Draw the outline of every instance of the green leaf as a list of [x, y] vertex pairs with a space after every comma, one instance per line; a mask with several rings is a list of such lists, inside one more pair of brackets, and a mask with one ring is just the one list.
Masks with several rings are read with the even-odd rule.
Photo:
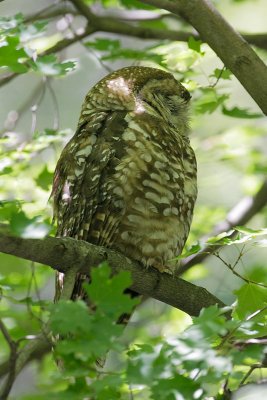
[[38, 37], [39, 37], [44, 33], [48, 23], [48, 21], [38, 21], [31, 24], [23, 25], [25, 24], [20, 24], [19, 29], [19, 33], [20, 41], [23, 42], [27, 42]]
[[19, 73], [24, 73], [28, 71], [28, 67], [22, 63], [28, 58], [28, 56], [24, 49], [20, 47], [19, 37], [7, 37], [5, 41], [2, 44], [0, 48], [0, 65], [8, 68], [14, 72]]
[[125, 8], [130, 9], [136, 9], [151, 10], [155, 10], [155, 7], [144, 3], [142, 1], [134, 0], [128, 1], [130, 0], [120, 0], [120, 2]]
[[[264, 236], [267, 235], [267, 229], [265, 228], [257, 230], [254, 230], [246, 227], [240, 226], [235, 227], [235, 228], [228, 232], [223, 232], [218, 235], [214, 237], [212, 237], [207, 240], [207, 244], [216, 245], [229, 245], [248, 242], [260, 236]], [[232, 237], [230, 236], [236, 231], [239, 233]], [[266, 239], [262, 239], [262, 244], [263, 246]], [[254, 241], [254, 245], [258, 243]]]
[[53, 177], [53, 173], [49, 171], [48, 172], [47, 166], [45, 166], [42, 171], [35, 180], [36, 184], [43, 189], [43, 190], [48, 191], [52, 183]]
[[213, 76], [218, 79], [222, 79], [226, 80], [231, 78], [232, 73], [229, 69], [225, 68], [220, 69], [216, 68], [214, 71], [214, 72], [212, 76]]
[[254, 229], [248, 228], [244, 226], [236, 226], [235, 229], [236, 230], [242, 233], [247, 234], [252, 237], [260, 236], [265, 235], [267, 235], [267, 228], [264, 228], [256, 230]]
[[189, 249], [184, 249], [182, 253], [182, 254], [175, 258], [178, 259], [182, 259], [190, 256], [191, 255], [196, 254], [200, 251], [201, 251], [202, 248], [201, 248], [200, 244], [196, 244], [192, 245]]
[[257, 311], [265, 307], [267, 303], [267, 288], [262, 287], [251, 283], [247, 283], [239, 289], [234, 292], [237, 296], [237, 301], [236, 312], [238, 316], [241, 320], [248, 316], [248, 315]]
[[7, 221], [9, 222], [13, 214], [17, 214], [21, 209], [21, 202], [17, 200], [12, 200], [14, 201], [0, 201], [0, 221], [6, 222]]
[[61, 76], [65, 75], [69, 72], [74, 70], [76, 67], [76, 62], [72, 61], [66, 61], [61, 63], [57, 62], [56, 57], [55, 55], [51, 54], [52, 55], [39, 56], [35, 62], [31, 62], [31, 65], [34, 70], [40, 72], [44, 75], [49, 76]]
[[232, 239], [228, 237], [234, 233], [234, 230], [231, 230], [227, 232], [222, 232], [216, 236], [211, 237], [207, 239], [206, 243], [209, 244], [215, 245], [222, 244], [229, 244], [235, 241], [235, 239]]
[[198, 317], [193, 317], [194, 324], [188, 328], [188, 331], [195, 329], [195, 326], [198, 326], [204, 334], [207, 339], [217, 334], [220, 335], [225, 335], [227, 327], [226, 326], [226, 321], [225, 317], [222, 313], [222, 310], [216, 305], [205, 308], [202, 309]]
[[16, 14], [16, 15], [8, 17], [0, 17], [0, 33], [3, 35], [9, 35], [10, 33], [14, 33], [13, 34], [17, 32], [16, 28], [22, 23], [23, 19], [23, 15], [20, 13]]
[[121, 314], [131, 312], [132, 308], [139, 303], [139, 299], [133, 299], [129, 296], [124, 294], [125, 289], [131, 286], [131, 280], [130, 273], [126, 271], [122, 271], [118, 274], [112, 277], [110, 275], [111, 271], [107, 264], [103, 262], [99, 267], [92, 269], [91, 275], [92, 281], [90, 285], [85, 285], [86, 290], [90, 299], [102, 312], [116, 320]]
[[175, 400], [176, 398], [180, 398], [185, 400], [190, 399], [198, 399], [203, 394], [203, 390], [201, 390], [198, 384], [193, 380], [187, 377], [177, 374], [175, 377], [167, 379], [162, 378], [157, 380], [156, 382], [152, 382], [152, 386], [151, 390], [154, 397], [153, 398], [160, 400]]
[[197, 52], [203, 55], [204, 54], [201, 50], [201, 46], [202, 42], [203, 41], [199, 40], [196, 39], [192, 36], [191, 35], [188, 41], [188, 48]]
[[164, 29], [168, 29], [168, 24], [162, 20], [155, 20], [151, 19], [153, 20], [146, 20], [142, 21], [142, 19], [139, 23], [139, 27], [140, 26], [151, 29], [159, 29], [163, 30]]
[[130, 59], [146, 60], [150, 60], [155, 62], [159, 64], [163, 61], [163, 57], [160, 55], [153, 52], [151, 47], [141, 50], [134, 49], [130, 48], [121, 48], [121, 44], [119, 40], [110, 39], [106, 38], [98, 38], [93, 42], [85, 42], [86, 45], [95, 49], [99, 51], [108, 53], [101, 57], [102, 60]]
[[223, 114], [231, 117], [238, 118], [249, 119], [262, 118], [263, 116], [263, 114], [259, 113], [252, 113], [247, 109], [242, 109], [238, 107], [234, 107], [231, 109], [227, 108], [224, 106], [223, 105], [222, 110]]
[[148, 48], [144, 50], [129, 49], [125, 48], [119, 48], [121, 49], [116, 49], [110, 52], [111, 53], [102, 57], [102, 60], [110, 60], [123, 59], [144, 60], [149, 60], [154, 62], [158, 64], [160, 64], [163, 62], [164, 58], [163, 56], [158, 54], [154, 53]]
[[112, 51], [120, 48], [121, 44], [120, 45], [120, 40], [111, 39], [105, 38], [96, 38], [94, 42], [89, 42], [91, 41], [85, 42], [85, 44], [86, 46], [91, 47], [97, 50], [102, 51]]
[[205, 89], [201, 89], [202, 93], [202, 96], [198, 98], [195, 104], [196, 110], [199, 113], [205, 114], [206, 113], [211, 113], [213, 112], [220, 106], [229, 98], [229, 94], [226, 94], [218, 95], [214, 88], [203, 88]]
[[10, 225], [10, 229], [13, 234], [25, 238], [42, 238], [48, 234], [51, 228], [48, 224], [44, 222], [40, 216], [36, 216], [32, 218], [28, 218], [24, 212], [20, 210], [20, 212], [11, 214]]
[[51, 313], [50, 317], [50, 321], [51, 327], [54, 333], [58, 334], [59, 333], [63, 335], [70, 333], [74, 334], [84, 332], [89, 327], [86, 325], [90, 324], [90, 320], [87, 305], [82, 301], [78, 301], [74, 302], [70, 300], [68, 301], [60, 301], [56, 304], [50, 305], [49, 309]]

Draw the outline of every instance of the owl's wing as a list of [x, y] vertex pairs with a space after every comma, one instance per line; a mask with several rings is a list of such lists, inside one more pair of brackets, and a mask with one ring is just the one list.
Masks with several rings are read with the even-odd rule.
[[58, 227], [57, 236], [68, 236], [88, 241], [98, 245], [108, 246], [112, 243], [115, 230], [123, 213], [123, 202], [117, 202], [116, 208], [108, 190], [109, 178], [121, 156], [122, 145], [119, 139], [125, 127], [125, 112], [117, 112], [102, 113], [102, 120], [97, 113], [97, 129], [91, 118], [89, 123], [87, 122], [80, 126], [73, 137], [64, 149], [57, 165], [54, 177], [52, 196], [54, 200], [54, 214]]

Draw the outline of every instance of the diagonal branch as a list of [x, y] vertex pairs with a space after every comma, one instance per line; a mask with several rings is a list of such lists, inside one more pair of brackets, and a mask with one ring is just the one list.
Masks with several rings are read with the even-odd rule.
[[182, 17], [198, 31], [202, 39], [212, 48], [228, 69], [230, 69], [265, 114], [267, 115], [267, 86], [263, 84], [267, 81], [267, 68], [264, 63], [242, 37], [242, 36], [233, 29], [212, 4], [207, 0], [178, 0], [174, 1], [166, 0], [141, 0], [145, 3], [156, 7], [165, 9], [173, 13]]
[[[112, 33], [126, 36], [135, 37], [146, 40], [156, 39], [161, 40], [183, 41], [187, 42], [189, 38], [193, 36], [196, 39], [200, 39], [205, 43], [205, 38], [201, 35], [195, 32], [190, 32], [167, 29], [158, 29], [139, 26], [124, 22], [123, 19], [96, 15], [79, 0], [69, 0], [79, 8], [80, 13], [88, 20], [88, 26], [82, 34], [76, 35], [72, 38], [66, 38], [61, 40], [53, 46], [39, 55], [44, 55], [59, 52], [68, 47], [80, 41], [84, 38], [96, 32], [101, 32]], [[267, 34], [243, 34], [243, 39], [244, 39], [251, 44], [267, 50]], [[12, 73], [0, 79], [0, 87], [10, 82], [21, 74]], [[28, 22], [35, 18], [33, 16], [26, 17], [26, 22]], [[58, 15], [59, 11], [51, 13], [52, 17]], [[62, 13], [64, 13], [64, 9], [61, 9]], [[44, 17], [41, 13], [40, 18]]]
[[7, 254], [11, 254], [22, 258], [38, 262], [50, 266], [54, 269], [65, 273], [73, 269], [78, 270], [84, 273], [88, 273], [91, 266], [96, 266], [103, 261], [107, 261], [114, 273], [124, 270], [131, 271], [133, 283], [131, 288], [137, 292], [146, 296], [154, 298], [172, 306], [180, 309], [192, 316], [198, 315], [202, 308], [214, 304], [218, 304], [223, 307], [222, 302], [206, 290], [193, 284], [165, 273], [161, 273], [153, 268], [145, 268], [137, 262], [132, 261], [120, 253], [82, 241], [78, 241], [71, 238], [59, 238], [47, 237], [43, 239], [27, 239], [0, 234], [0, 251]]
[[[65, 38], [59, 41], [53, 46], [42, 52], [38, 55], [41, 56], [48, 55], [54, 53], [59, 52], [72, 45], [82, 40], [82, 39], [95, 32], [96, 31], [92, 28], [87, 28], [83, 33], [78, 35], [78, 34], [71, 38]], [[12, 73], [0, 79], [0, 87], [1, 87], [10, 82], [15, 78], [22, 75], [21, 74], [13, 73]]]

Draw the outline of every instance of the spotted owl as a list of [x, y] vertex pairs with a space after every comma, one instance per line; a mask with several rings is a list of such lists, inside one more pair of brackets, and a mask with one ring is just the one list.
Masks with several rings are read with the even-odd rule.
[[52, 194], [54, 213], [58, 226], [57, 235], [71, 237], [116, 250], [145, 266], [152, 266], [161, 271], [174, 272], [176, 263], [172, 260], [181, 253], [189, 232], [197, 191], [196, 175], [197, 171], [195, 156], [189, 142], [188, 133], [188, 105], [191, 95], [171, 74], [159, 69], [133, 66], [121, 69], [110, 74], [96, 84], [88, 93], [83, 104], [78, 126], [75, 134], [63, 150], [55, 171]]

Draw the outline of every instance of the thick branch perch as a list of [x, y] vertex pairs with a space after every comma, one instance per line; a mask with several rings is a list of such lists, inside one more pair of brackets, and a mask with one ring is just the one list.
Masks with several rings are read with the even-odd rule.
[[159, 272], [153, 268], [145, 268], [138, 263], [131, 260], [121, 254], [114, 251], [93, 245], [83, 241], [78, 241], [71, 238], [59, 238], [47, 237], [43, 239], [26, 239], [0, 234], [0, 251], [9, 254], [51, 266], [54, 269], [62, 272], [66, 272], [74, 268], [84, 273], [88, 273], [91, 266], [96, 266], [103, 261], [107, 261], [114, 273], [123, 270], [127, 270], [131, 272], [133, 281], [132, 289], [139, 293], [159, 300], [182, 310], [192, 316], [198, 315], [202, 308], [217, 303], [220, 307], [224, 304], [205, 289], [194, 285], [179, 278], [174, 277], [168, 274]]
[[208, 0], [178, 0], [174, 1], [166, 0], [143, 0], [143, 3], [149, 4], [159, 8], [162, 8], [182, 17], [198, 31], [201, 37], [215, 52], [236, 77], [267, 116], [267, 87], [265, 83], [267, 80], [267, 69], [263, 61], [257, 55], [244, 39], [233, 29]]

